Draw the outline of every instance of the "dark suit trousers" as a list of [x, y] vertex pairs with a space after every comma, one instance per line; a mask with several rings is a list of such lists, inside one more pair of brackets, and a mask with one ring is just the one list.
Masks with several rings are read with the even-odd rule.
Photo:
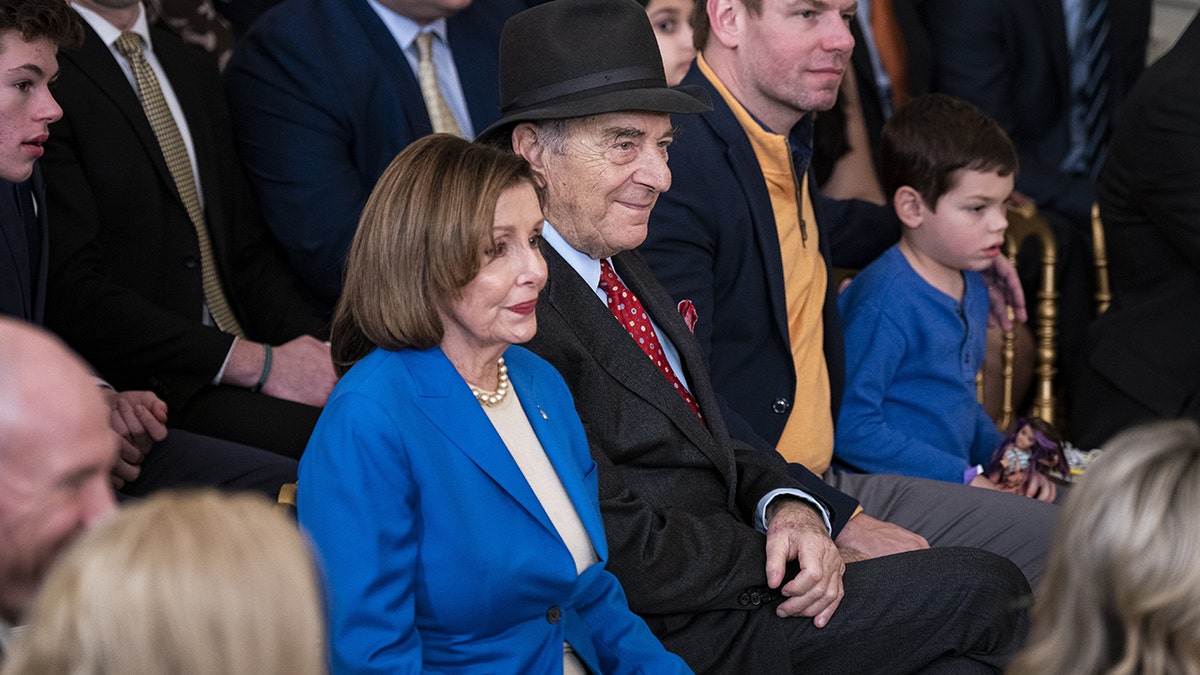
[[243, 444], [295, 459], [300, 459], [320, 413], [320, 408], [284, 400], [230, 386], [206, 386], [190, 399], [184, 407], [170, 411], [170, 426]]
[[140, 477], [120, 490], [120, 494], [131, 497], [143, 497], [159, 489], [212, 487], [228, 491], [256, 491], [274, 499], [278, 494], [280, 485], [297, 480], [297, 461], [251, 447], [178, 429], [171, 429], [165, 440], [155, 444], [144, 460]]
[[794, 672], [900, 675], [907, 673], [999, 673], [1021, 647], [1029, 628], [1025, 603], [1031, 591], [1021, 572], [1009, 561], [984, 551], [964, 548], [938, 548], [890, 556], [847, 565], [844, 580], [845, 597], [827, 626], [817, 629], [808, 617], [780, 618], [774, 613], [779, 600], [741, 611], [729, 610], [663, 618], [651, 616], [645, 618], [667, 649], [683, 656], [697, 673], [763, 673], [756, 663], [754, 644], [789, 644]]

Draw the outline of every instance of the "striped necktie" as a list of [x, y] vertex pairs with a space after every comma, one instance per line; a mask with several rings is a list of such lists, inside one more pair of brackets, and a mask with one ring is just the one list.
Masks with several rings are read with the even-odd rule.
[[418, 52], [419, 85], [424, 99], [434, 133], [447, 133], [464, 137], [453, 114], [441, 92], [432, 53], [432, 41], [434, 36], [432, 32], [424, 32], [419, 34], [415, 40]]
[[1085, 0], [1086, 11], [1076, 46], [1074, 58], [1079, 68], [1081, 82], [1077, 82], [1077, 100], [1083, 113], [1080, 121], [1083, 143], [1081, 171], [1094, 179], [1098, 174], [1103, 161], [1111, 124], [1109, 71], [1110, 61], [1108, 42], [1110, 27], [1107, 16], [1108, 0]]
[[196, 189], [195, 179], [185, 144], [160, 87], [157, 77], [144, 55], [144, 41], [141, 35], [126, 31], [115, 42], [116, 49], [128, 60], [134, 74], [143, 108], [162, 152], [170, 173], [196, 233], [201, 262], [202, 284], [205, 302], [216, 326], [224, 332], [243, 337], [243, 331], [226, 297], [221, 284], [206, 221]]

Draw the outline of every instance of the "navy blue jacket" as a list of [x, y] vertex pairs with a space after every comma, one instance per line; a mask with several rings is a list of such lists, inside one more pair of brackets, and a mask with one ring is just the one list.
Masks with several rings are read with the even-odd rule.
[[[797, 388], [788, 334], [783, 267], [775, 221], [766, 184], [748, 137], [721, 96], [694, 65], [683, 82], [707, 88], [714, 110], [700, 114], [674, 117], [681, 133], [669, 152], [673, 187], [661, 196], [651, 216], [648, 238], [639, 250], [675, 300], [691, 299], [700, 314], [694, 331], [711, 364], [713, 386], [725, 405], [732, 436], [771, 450], [781, 436]], [[838, 201], [815, 197], [819, 244], [827, 266], [861, 268], [898, 239], [900, 227], [889, 209], [860, 201]], [[844, 383], [845, 358], [835, 285], [830, 281], [823, 310], [824, 346], [831, 388], [832, 413], [835, 421]], [[803, 119], [792, 132], [798, 176], [807, 174], [811, 120]], [[810, 195], [819, 193], [809, 176]]]

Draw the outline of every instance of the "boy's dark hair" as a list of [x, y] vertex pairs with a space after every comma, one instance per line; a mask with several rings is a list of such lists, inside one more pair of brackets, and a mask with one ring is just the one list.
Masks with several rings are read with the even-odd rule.
[[28, 42], [40, 38], [47, 38], [59, 48], [71, 48], [82, 44], [84, 33], [82, 20], [68, 4], [66, 0], [0, 0], [0, 32], [15, 30]]
[[890, 200], [899, 187], [908, 186], [916, 190], [931, 209], [935, 209], [939, 198], [954, 187], [955, 171], [964, 170], [995, 172], [1004, 177], [1016, 173], [1018, 165], [1017, 153], [1011, 141], [997, 122], [970, 103], [944, 94], [930, 94], [915, 98], [898, 110], [882, 128], [880, 160], [883, 187]]

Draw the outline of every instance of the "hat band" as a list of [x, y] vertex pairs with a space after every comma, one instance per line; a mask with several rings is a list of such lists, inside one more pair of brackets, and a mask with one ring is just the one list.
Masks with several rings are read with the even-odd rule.
[[649, 67], [637, 66], [595, 73], [534, 89], [514, 98], [504, 109], [505, 113], [515, 109], [524, 109], [551, 101], [555, 99], [615, 84], [645, 81], [645, 86], [654, 87], [666, 87], [664, 73], [659, 69]]

